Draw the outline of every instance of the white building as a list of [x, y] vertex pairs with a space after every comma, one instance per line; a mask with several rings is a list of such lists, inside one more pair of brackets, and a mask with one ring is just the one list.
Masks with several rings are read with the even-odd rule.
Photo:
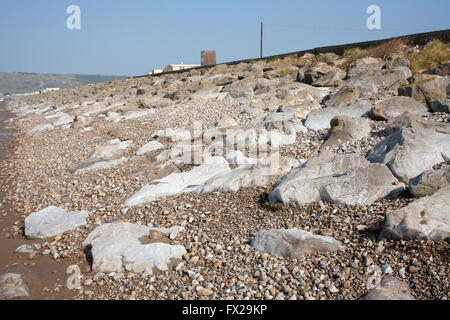
[[152, 75], [161, 73], [166, 72], [182, 70], [184, 70], [200, 66], [201, 65], [187, 64], [183, 64], [183, 62], [180, 63], [182, 64], [170, 64], [163, 69], [154, 69], [148, 74], [152, 74]]

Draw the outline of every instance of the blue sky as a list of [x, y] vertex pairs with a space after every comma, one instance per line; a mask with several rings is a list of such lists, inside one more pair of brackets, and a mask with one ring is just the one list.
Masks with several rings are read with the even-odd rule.
[[[259, 57], [259, 23], [264, 20], [264, 55], [290, 52], [322, 46], [385, 38], [393, 36], [450, 28], [450, 0], [392, 0], [388, 1], [372, 0], [323, 0], [319, 1], [291, 0], [183, 0], [22, 0], [0, 1], [0, 72], [76, 73], [82, 74], [129, 75], [142, 75], [157, 67], [163, 67], [171, 63], [200, 64], [200, 50], [216, 50], [218, 62]], [[370, 30], [366, 29], [367, 7], [374, 4], [381, 8], [381, 30]], [[69, 30], [66, 26], [67, 15], [66, 10], [69, 5], [78, 5], [81, 9], [81, 30]]]

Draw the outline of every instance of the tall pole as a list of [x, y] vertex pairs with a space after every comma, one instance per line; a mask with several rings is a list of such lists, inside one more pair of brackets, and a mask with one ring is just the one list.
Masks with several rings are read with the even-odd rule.
[[260, 51], [260, 58], [264, 57], [263, 56], [263, 22], [261, 22], [261, 36]]

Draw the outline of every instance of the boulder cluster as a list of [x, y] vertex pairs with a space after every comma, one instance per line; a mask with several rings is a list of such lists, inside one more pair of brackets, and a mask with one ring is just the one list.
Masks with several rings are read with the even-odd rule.
[[[413, 74], [408, 59], [364, 57], [343, 68], [347, 58], [330, 53], [218, 66], [207, 69], [194, 69], [179, 73], [105, 83], [14, 99], [8, 103], [17, 116], [14, 121], [20, 134], [15, 189], [11, 188], [10, 201], [23, 202], [25, 238], [42, 239], [58, 236], [63, 252], [89, 261], [94, 276], [118, 279], [117, 274], [134, 274], [142, 279], [139, 291], [125, 297], [208, 298], [297, 299], [403, 299], [428, 298], [419, 293], [424, 284], [412, 276], [405, 276], [405, 265], [382, 257], [383, 251], [393, 255], [399, 243], [423, 241], [424, 247], [438, 245], [448, 252], [450, 236], [450, 142], [449, 107], [450, 77], [423, 73]], [[355, 289], [349, 288], [350, 268], [355, 268], [367, 280], [367, 267], [376, 265], [374, 258], [384, 261], [377, 287], [369, 288], [355, 282]], [[0, 293], [10, 297], [25, 296], [29, 293], [17, 274], [0, 277], [0, 283], [16, 283], [21, 289], [2, 288]], [[112, 285], [107, 280], [108, 291], [81, 289], [80, 297], [107, 295], [125, 298], [121, 288], [127, 284]], [[443, 268], [447, 274], [438, 298], [446, 298], [448, 294], [448, 263], [428, 252], [435, 260], [430, 268]], [[227, 259], [240, 249], [252, 264]], [[171, 282], [150, 280], [162, 272], [171, 273]], [[318, 269], [328, 270], [330, 261], [336, 261], [336, 270], [318, 272], [317, 277], [309, 278]], [[246, 214], [259, 216], [257, 225], [247, 224]], [[208, 199], [216, 199], [214, 210], [206, 210]], [[258, 201], [244, 195], [249, 191], [261, 196]], [[406, 260], [417, 259], [415, 253], [405, 252]], [[308, 216], [310, 208], [321, 205], [316, 214]], [[258, 269], [254, 277], [246, 268]], [[68, 250], [63, 241], [73, 243]], [[174, 282], [183, 290], [173, 289]], [[303, 267], [297, 261], [306, 261]]]

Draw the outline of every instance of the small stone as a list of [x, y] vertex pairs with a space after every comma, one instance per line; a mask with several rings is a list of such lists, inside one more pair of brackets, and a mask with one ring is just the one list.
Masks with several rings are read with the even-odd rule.
[[402, 278], [406, 278], [406, 272], [405, 267], [404, 269], [403, 267], [399, 269], [398, 272], [399, 276]]
[[409, 266], [408, 271], [411, 273], [416, 273], [418, 272], [418, 268], [414, 266], [410, 265], [412, 266]]
[[386, 264], [382, 266], [382, 272], [386, 274], [392, 274], [393, 272], [393, 271], [389, 264]]
[[365, 263], [364, 261], [365, 266], [369, 266], [373, 264], [373, 259], [369, 256], [368, 255], [365, 259]]
[[335, 284], [330, 284], [328, 287], [328, 291], [332, 292], [330, 293], [336, 293], [340, 291], [333, 285]]
[[212, 295], [213, 293], [213, 291], [209, 289], [207, 289], [201, 286], [197, 286], [196, 290], [200, 295], [208, 297]]

